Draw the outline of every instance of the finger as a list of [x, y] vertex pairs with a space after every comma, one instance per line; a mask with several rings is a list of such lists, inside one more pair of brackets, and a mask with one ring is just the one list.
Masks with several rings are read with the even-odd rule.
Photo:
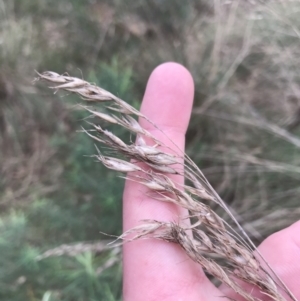
[[[285, 229], [274, 234], [267, 238], [259, 247], [259, 251], [263, 256], [266, 261], [285, 284], [288, 288], [293, 294], [297, 300], [300, 300], [300, 285], [299, 287], [300, 279], [300, 220], [298, 222]], [[237, 300], [241, 299], [231, 291], [229, 294], [229, 296]], [[253, 287], [248, 286], [244, 287], [250, 292], [253, 291]], [[222, 287], [221, 290], [224, 292], [229, 293], [227, 289]], [[268, 298], [260, 296], [265, 299]]]
[[[124, 301], [171, 300], [210, 300], [215, 299], [207, 293], [211, 292], [215, 295], [220, 295], [217, 289], [208, 281], [200, 268], [190, 260], [179, 247], [174, 244], [153, 240], [145, 240], [124, 244]], [[174, 63], [166, 63], [155, 69], [149, 79], [141, 109], [142, 113], [161, 129], [161, 131], [145, 120], [140, 120], [141, 125], [164, 144], [174, 149], [175, 143], [181, 151], [184, 151], [185, 134], [191, 113], [194, 89], [192, 77], [184, 67]], [[138, 225], [142, 219], [153, 219], [163, 221], [171, 221], [178, 220], [179, 215], [180, 217], [188, 214], [174, 205], [153, 200], [147, 196], [146, 188], [137, 183], [127, 181], [124, 193], [124, 231]], [[174, 181], [183, 183], [183, 177], [173, 176]], [[163, 133], [167, 134], [168, 138]]]
[[268, 238], [259, 246], [259, 250], [275, 272], [293, 293], [298, 300], [300, 299], [300, 285], [299, 287], [300, 279], [300, 221], [295, 223], [289, 227], [272, 235]]

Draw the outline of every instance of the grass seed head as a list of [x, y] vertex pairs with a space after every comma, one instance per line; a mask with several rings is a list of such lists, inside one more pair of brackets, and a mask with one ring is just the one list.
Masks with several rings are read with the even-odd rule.
[[[189, 217], [193, 217], [193, 222], [188, 227], [186, 221], [177, 223], [143, 220], [143, 224], [123, 233], [119, 238], [127, 242], [139, 239], [154, 238], [178, 244], [190, 258], [202, 266], [205, 271], [230, 287], [242, 297], [249, 301], [258, 301], [262, 299], [256, 297], [244, 290], [237, 278], [256, 287], [264, 294], [277, 301], [285, 300], [277, 288], [282, 282], [275, 281], [268, 271], [262, 268], [258, 259], [252, 253], [254, 248], [248, 247], [244, 240], [253, 245], [226, 205], [211, 186], [199, 168], [184, 153], [185, 163], [179, 166], [185, 167], [185, 176], [194, 187], [190, 186], [179, 187], [168, 175], [177, 174], [183, 175], [183, 172], [170, 166], [179, 163], [179, 158], [161, 150], [158, 146], [165, 146], [158, 141], [131, 116], [143, 118], [159, 130], [155, 125], [132, 106], [105, 90], [82, 80], [68, 76], [60, 75], [54, 72], [44, 72], [38, 77], [53, 83], [57, 84], [54, 89], [75, 92], [85, 100], [98, 102], [109, 101], [114, 105], [105, 107], [119, 113], [120, 117], [96, 111], [83, 107], [93, 116], [128, 130], [132, 134], [138, 134], [136, 145], [128, 145], [113, 133], [97, 125], [93, 126], [100, 138], [90, 134], [90, 131], [84, 130], [89, 136], [120, 155], [124, 155], [136, 162], [143, 162], [147, 165], [139, 165], [117, 158], [104, 156], [98, 151], [97, 159], [106, 167], [120, 172], [140, 172], [129, 176], [131, 179], [144, 185], [154, 194], [153, 198], [160, 201], [173, 203], [189, 211]], [[234, 221], [244, 236], [240, 236], [231, 229], [222, 218], [213, 211], [207, 204], [200, 201], [202, 199], [218, 203]], [[143, 137], [151, 138], [155, 146], [148, 146]], [[215, 258], [222, 258], [228, 265], [220, 264]], [[297, 301], [286, 288], [285, 292], [295, 301]]]

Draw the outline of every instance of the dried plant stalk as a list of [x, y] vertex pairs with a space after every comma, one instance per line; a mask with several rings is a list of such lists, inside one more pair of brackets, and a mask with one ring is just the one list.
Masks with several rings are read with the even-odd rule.
[[[111, 241], [100, 241], [102, 242], [92, 243], [85, 243], [69, 244], [64, 244], [52, 249], [50, 249], [45, 252], [37, 257], [36, 260], [42, 260], [51, 257], [67, 256], [71, 257], [75, 257], [83, 253], [89, 252], [96, 253], [102, 253], [110, 249], [107, 245], [111, 243]], [[116, 247], [117, 252], [119, 252], [120, 251], [118, 247]]]
[[[106, 109], [103, 113], [82, 104], [81, 107], [103, 123], [110, 123], [128, 130], [132, 135], [137, 135], [137, 143], [128, 145], [113, 133], [103, 128], [99, 125], [91, 124], [92, 128], [88, 130], [83, 129], [91, 138], [109, 148], [113, 154], [130, 159], [130, 163], [123, 159], [104, 155], [97, 148], [98, 154], [94, 156], [108, 168], [125, 173], [131, 172], [127, 180], [136, 181], [146, 186], [153, 198], [160, 201], [173, 203], [189, 211], [192, 222], [189, 227], [184, 223], [169, 223], [158, 221], [146, 221], [141, 225], [124, 233], [120, 238], [126, 242], [138, 239], [154, 238], [179, 244], [189, 257], [194, 261], [200, 264], [205, 271], [230, 287], [241, 296], [250, 301], [257, 301], [262, 300], [252, 295], [244, 290], [241, 283], [248, 283], [254, 286], [262, 293], [277, 301], [287, 300], [281, 293], [280, 289], [292, 299], [297, 300], [270, 268], [256, 249], [250, 239], [229, 210], [226, 205], [211, 186], [201, 171], [186, 154], [181, 153], [175, 144], [171, 152], [161, 150], [160, 146], [169, 149], [142, 127], [133, 116], [145, 119], [157, 128], [149, 119], [127, 103], [105, 90], [80, 79], [47, 71], [38, 75], [37, 80], [42, 79], [55, 84], [51, 88], [55, 90], [63, 90], [76, 93], [86, 102], [103, 103]], [[202, 201], [218, 203], [233, 220], [241, 232], [241, 235], [236, 232], [206, 204]], [[169, 178], [167, 174], [177, 174], [184, 175], [189, 185], [180, 186]], [[146, 143], [144, 138], [153, 141], [152, 145]], [[181, 156], [185, 159], [184, 163], [180, 163]], [[183, 168], [174, 168], [174, 164]], [[218, 260], [222, 258], [222, 264]]]

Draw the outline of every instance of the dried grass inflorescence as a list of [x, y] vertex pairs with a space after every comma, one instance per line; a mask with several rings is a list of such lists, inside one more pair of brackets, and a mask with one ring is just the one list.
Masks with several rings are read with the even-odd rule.
[[[105, 156], [97, 149], [96, 159], [103, 163], [107, 168], [125, 173], [131, 172], [127, 177], [130, 181], [136, 181], [147, 187], [152, 197], [159, 201], [173, 203], [188, 210], [191, 221], [190, 226], [183, 222], [144, 221], [141, 225], [124, 233], [120, 238], [127, 242], [138, 239], [153, 238], [179, 244], [189, 257], [194, 261], [200, 264], [205, 271], [233, 289], [237, 293], [247, 300], [258, 301], [263, 297], [256, 297], [250, 292], [244, 289], [243, 283], [251, 284], [261, 292], [261, 296], [266, 295], [275, 300], [287, 300], [286, 298], [296, 299], [266, 263], [242, 228], [238, 223], [226, 205], [211, 186], [201, 171], [186, 154], [182, 154], [174, 143], [174, 148], [168, 152], [168, 148], [155, 138], [145, 129], [138, 122], [134, 117], [143, 118], [156, 127], [148, 118], [124, 101], [105, 90], [80, 79], [51, 72], [38, 73], [37, 80], [42, 79], [55, 84], [51, 88], [55, 90], [63, 90], [76, 93], [84, 100], [88, 102], [104, 104], [105, 108], [101, 113], [93, 108], [81, 105], [82, 109], [87, 110], [93, 118], [99, 119], [103, 124], [107, 123], [122, 127], [137, 137], [136, 143], [128, 144], [123, 141], [113, 133], [95, 124], [91, 124], [91, 129], [83, 131], [96, 141], [109, 148], [112, 154], [117, 154], [118, 157]], [[237, 233], [219, 216], [208, 206], [209, 202], [214, 202], [220, 205], [233, 220], [242, 234]], [[169, 178], [167, 174], [177, 174], [184, 175], [187, 184], [182, 187]], [[184, 157], [184, 164], [180, 159]], [[131, 159], [130, 163], [125, 159]]]

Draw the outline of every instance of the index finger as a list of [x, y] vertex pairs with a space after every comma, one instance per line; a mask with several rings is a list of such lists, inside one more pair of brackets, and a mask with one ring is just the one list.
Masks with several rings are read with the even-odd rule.
[[[140, 112], [153, 122], [152, 124], [142, 118], [139, 121], [143, 128], [149, 132], [164, 145], [174, 150], [174, 143], [182, 153], [184, 151], [185, 137], [185, 133], [189, 122], [193, 97], [193, 81], [188, 71], [180, 65], [173, 63], [167, 63], [160, 66], [154, 70], [149, 79]], [[141, 185], [127, 180], [124, 196], [124, 231], [137, 225], [140, 220], [147, 219], [153, 219], [169, 221], [185, 213], [173, 204], [161, 203], [148, 198], [145, 193], [147, 189]], [[183, 183], [183, 176], [167, 175], [175, 181]], [[176, 153], [178, 153], [178, 149], [175, 149]]]
[[[200, 296], [204, 299], [205, 292], [211, 291], [218, 295], [217, 290], [207, 279], [198, 265], [191, 261], [178, 245], [148, 239], [150, 240], [136, 241], [124, 245], [124, 300], [136, 301], [141, 300], [185, 300], [188, 295], [189, 300], [199, 300]], [[140, 124], [165, 145], [173, 149], [175, 144], [178, 148], [175, 153], [184, 152], [185, 134], [190, 119], [194, 90], [194, 85], [190, 73], [181, 65], [174, 63], [167, 63], [157, 67], [150, 76], [141, 108], [141, 112], [155, 124], [160, 130], [144, 119], [140, 120]], [[147, 196], [147, 189], [138, 183], [127, 181], [124, 193], [123, 223], [125, 231], [138, 225], [141, 220], [148, 219], [164, 221], [173, 221], [188, 215], [187, 211], [173, 204], [156, 201]], [[183, 183], [183, 176], [169, 176], [177, 183]], [[208, 296], [207, 300], [213, 300], [212, 296]]]

